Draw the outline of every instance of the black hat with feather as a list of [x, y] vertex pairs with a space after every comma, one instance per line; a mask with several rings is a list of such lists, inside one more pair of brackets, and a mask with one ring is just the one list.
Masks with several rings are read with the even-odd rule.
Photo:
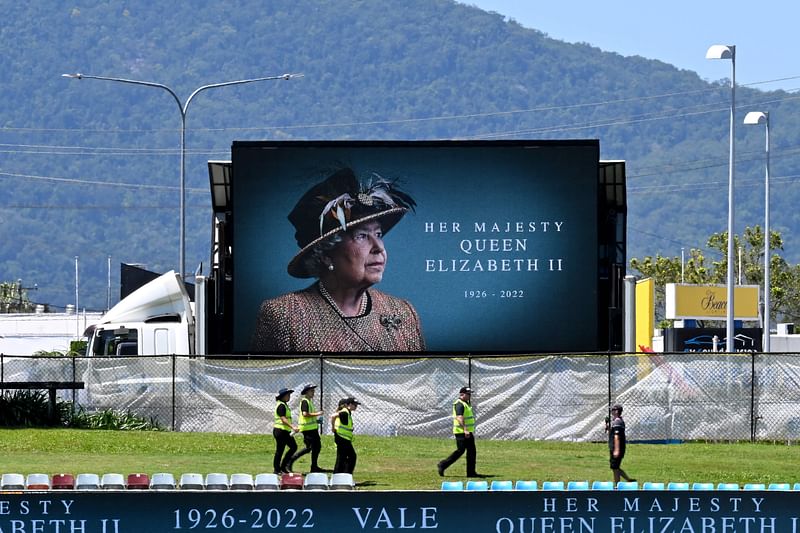
[[416, 203], [411, 197], [397, 188], [394, 182], [375, 174], [365, 183], [361, 183], [350, 168], [342, 168], [309, 190], [301, 198], [288, 216], [289, 220], [295, 228], [295, 237], [300, 250], [288, 264], [288, 272], [292, 277], [307, 278], [314, 276], [306, 268], [304, 259], [316, 244], [331, 236], [365, 222], [380, 219], [382, 231], [385, 235], [409, 210], [414, 210]]

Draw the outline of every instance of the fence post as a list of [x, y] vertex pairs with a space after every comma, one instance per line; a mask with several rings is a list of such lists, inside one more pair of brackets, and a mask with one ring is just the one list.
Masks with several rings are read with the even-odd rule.
[[612, 357], [610, 352], [607, 355], [607, 409], [609, 409], [612, 404]]
[[755, 359], [756, 355], [754, 351], [751, 355], [751, 404], [750, 408], [751, 428], [751, 442], [755, 442], [756, 438], [756, 425], [755, 402]]
[[468, 377], [467, 386], [471, 388], [472, 388], [472, 359], [471, 355], [468, 355]]
[[172, 428], [171, 426], [172, 431], [175, 431], [176, 415], [176, 355], [172, 353]]

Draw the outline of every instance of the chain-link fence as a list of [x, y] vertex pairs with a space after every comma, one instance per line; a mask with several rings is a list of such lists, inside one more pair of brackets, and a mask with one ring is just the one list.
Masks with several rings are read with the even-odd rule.
[[[298, 390], [306, 383], [318, 384], [316, 402], [329, 416], [340, 398], [352, 396], [363, 402], [355, 416], [358, 433], [381, 435], [449, 436], [451, 429], [451, 408], [459, 388], [469, 384], [475, 391], [473, 398], [479, 436], [484, 438], [594, 441], [605, 440], [604, 419], [611, 403], [622, 403], [630, 440], [800, 440], [800, 354], [653, 353], [647, 354], [618, 354], [369, 358], [322, 356], [295, 358], [262, 358], [162, 356], [146, 357], [15, 357], [0, 354], [0, 381], [83, 381], [85, 389], [58, 393], [89, 411], [105, 409], [128, 410], [137, 415], [156, 419], [161, 425], [179, 431], [271, 433], [276, 391], [285, 386]], [[289, 402], [295, 413], [300, 400], [297, 392]], [[327, 415], [324, 421], [325, 431], [330, 431]]]

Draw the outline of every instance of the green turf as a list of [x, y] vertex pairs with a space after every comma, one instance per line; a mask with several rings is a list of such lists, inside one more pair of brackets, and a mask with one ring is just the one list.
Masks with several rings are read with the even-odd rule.
[[[271, 435], [231, 435], [227, 434], [80, 430], [6, 430], [0, 430], [0, 472], [32, 473], [85, 472], [102, 473], [171, 472], [177, 477], [186, 472], [260, 473], [272, 471], [273, 439]], [[663, 481], [763, 483], [800, 481], [793, 467], [800, 463], [800, 446], [763, 443], [759, 444], [687, 443], [667, 445], [630, 444], [622, 468], [640, 481]], [[493, 479], [574, 480], [611, 480], [607, 446], [603, 443], [579, 443], [531, 441], [491, 441], [478, 438], [478, 472], [493, 475]], [[454, 449], [454, 440], [407, 437], [373, 437], [357, 435], [355, 443], [359, 461], [353, 478], [364, 488], [377, 490], [410, 489], [439, 489], [441, 480], [436, 471], [436, 463]], [[336, 455], [332, 437], [325, 435], [320, 465], [331, 469]], [[464, 479], [465, 467], [463, 457], [447, 471], [445, 479]], [[309, 459], [308, 454], [296, 463], [295, 471], [308, 472]]]

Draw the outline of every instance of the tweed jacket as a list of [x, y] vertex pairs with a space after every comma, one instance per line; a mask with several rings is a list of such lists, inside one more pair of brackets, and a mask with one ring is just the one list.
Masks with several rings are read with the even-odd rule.
[[259, 353], [309, 352], [404, 352], [425, 351], [425, 345], [418, 314], [408, 301], [393, 297], [373, 289], [367, 289], [368, 305], [365, 313], [355, 317], [344, 317], [320, 294], [318, 282], [305, 289], [290, 293], [262, 302], [252, 338], [251, 351]]

